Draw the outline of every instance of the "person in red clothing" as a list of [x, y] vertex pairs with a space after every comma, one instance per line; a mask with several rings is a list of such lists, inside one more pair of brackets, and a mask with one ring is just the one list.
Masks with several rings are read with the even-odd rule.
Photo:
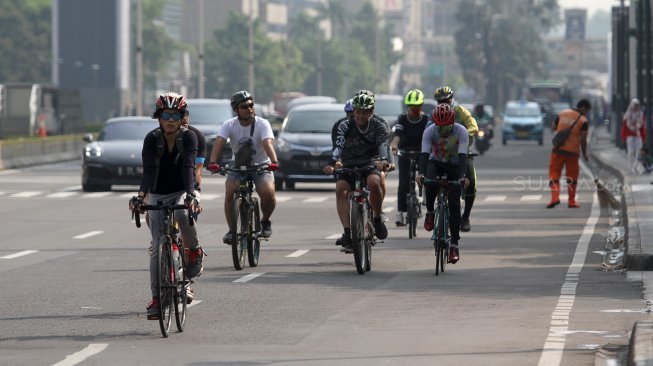
[[628, 156], [629, 166], [631, 173], [636, 173], [636, 167], [638, 160], [638, 156], [639, 152], [642, 147], [646, 137], [645, 118], [644, 114], [641, 108], [641, 103], [637, 98], [633, 98], [630, 103], [624, 115], [621, 131], [621, 139], [626, 143]]
[[551, 152], [549, 166], [549, 185], [551, 189], [551, 201], [547, 204], [546, 208], [552, 208], [560, 203], [560, 179], [563, 167], [566, 169], [568, 194], [568, 208], [578, 208], [581, 206], [575, 201], [577, 182], [579, 171], [579, 159], [581, 151], [585, 161], [588, 161], [587, 150], [587, 144], [588, 122], [587, 115], [591, 108], [590, 102], [586, 99], [581, 99], [577, 104], [577, 108], [562, 110], [553, 123], [552, 129], [556, 132], [560, 130], [572, 127], [570, 135], [560, 148]]

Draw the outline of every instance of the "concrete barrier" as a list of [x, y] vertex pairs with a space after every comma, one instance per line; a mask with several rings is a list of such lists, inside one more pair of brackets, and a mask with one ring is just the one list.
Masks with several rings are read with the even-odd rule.
[[0, 170], [25, 167], [34, 165], [74, 160], [81, 158], [82, 150], [86, 144], [83, 140], [83, 134], [56, 136], [38, 138], [25, 138], [6, 140], [0, 140]]

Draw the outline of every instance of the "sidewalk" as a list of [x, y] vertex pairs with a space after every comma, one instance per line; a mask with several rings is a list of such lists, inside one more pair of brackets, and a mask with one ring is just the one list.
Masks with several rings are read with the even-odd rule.
[[[643, 281], [643, 298], [650, 304], [649, 300], [653, 300], [653, 183], [653, 175], [649, 174], [638, 175], [630, 173], [626, 151], [615, 146], [612, 135], [603, 125], [591, 132], [591, 141], [589, 142], [590, 160], [615, 176], [622, 186], [621, 197], [614, 197], [621, 203], [625, 230], [625, 255], [624, 262], [627, 273], [629, 279]], [[633, 328], [629, 344], [628, 365], [653, 365], [653, 320], [641, 320], [636, 322]], [[608, 191], [615, 192], [614, 188]]]

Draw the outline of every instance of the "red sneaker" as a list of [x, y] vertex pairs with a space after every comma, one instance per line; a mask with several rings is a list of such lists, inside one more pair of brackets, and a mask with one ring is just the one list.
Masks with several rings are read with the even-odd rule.
[[154, 297], [147, 307], [147, 319], [150, 320], [159, 320], [159, 316], [158, 299]]
[[457, 245], [453, 245], [453, 243], [450, 247], [450, 249], [448, 261], [449, 263], [454, 264], [458, 262], [460, 258], [459, 255], [459, 250]]
[[434, 213], [428, 213], [425, 215], [424, 228], [427, 231], [433, 231], [434, 227], [434, 220], [435, 216]]

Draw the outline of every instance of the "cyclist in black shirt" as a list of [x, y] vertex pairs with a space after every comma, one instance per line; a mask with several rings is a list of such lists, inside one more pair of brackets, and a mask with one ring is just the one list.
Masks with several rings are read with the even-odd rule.
[[[373, 221], [376, 236], [380, 239], [385, 239], [387, 235], [387, 229], [380, 216], [383, 200], [380, 173], [389, 167], [387, 142], [389, 134], [387, 124], [384, 120], [374, 114], [375, 99], [370, 91], [361, 90], [353, 97], [354, 118], [347, 118], [338, 125], [335, 147], [332, 158], [329, 163], [323, 170], [325, 174], [333, 174], [337, 160], [341, 160], [344, 167], [348, 168], [355, 167], [373, 166], [377, 167], [367, 177], [367, 186], [370, 192], [370, 199], [374, 216]], [[339, 217], [344, 229], [344, 233], [341, 242], [344, 248], [351, 246], [351, 235], [350, 231], [348, 198], [354, 184], [352, 175], [341, 174], [336, 177], [337, 208]]]
[[[399, 116], [397, 123], [394, 127], [394, 136], [390, 144], [391, 152], [396, 155], [399, 149], [419, 153], [421, 150], [422, 136], [429, 119], [428, 115], [422, 112], [422, 106], [424, 102], [424, 93], [416, 88], [407, 93], [404, 103], [409, 110]], [[398, 209], [395, 222], [397, 226], [404, 226], [407, 207], [406, 197], [409, 190], [410, 164], [410, 159], [406, 156], [398, 156], [399, 178], [399, 184], [397, 194]]]

